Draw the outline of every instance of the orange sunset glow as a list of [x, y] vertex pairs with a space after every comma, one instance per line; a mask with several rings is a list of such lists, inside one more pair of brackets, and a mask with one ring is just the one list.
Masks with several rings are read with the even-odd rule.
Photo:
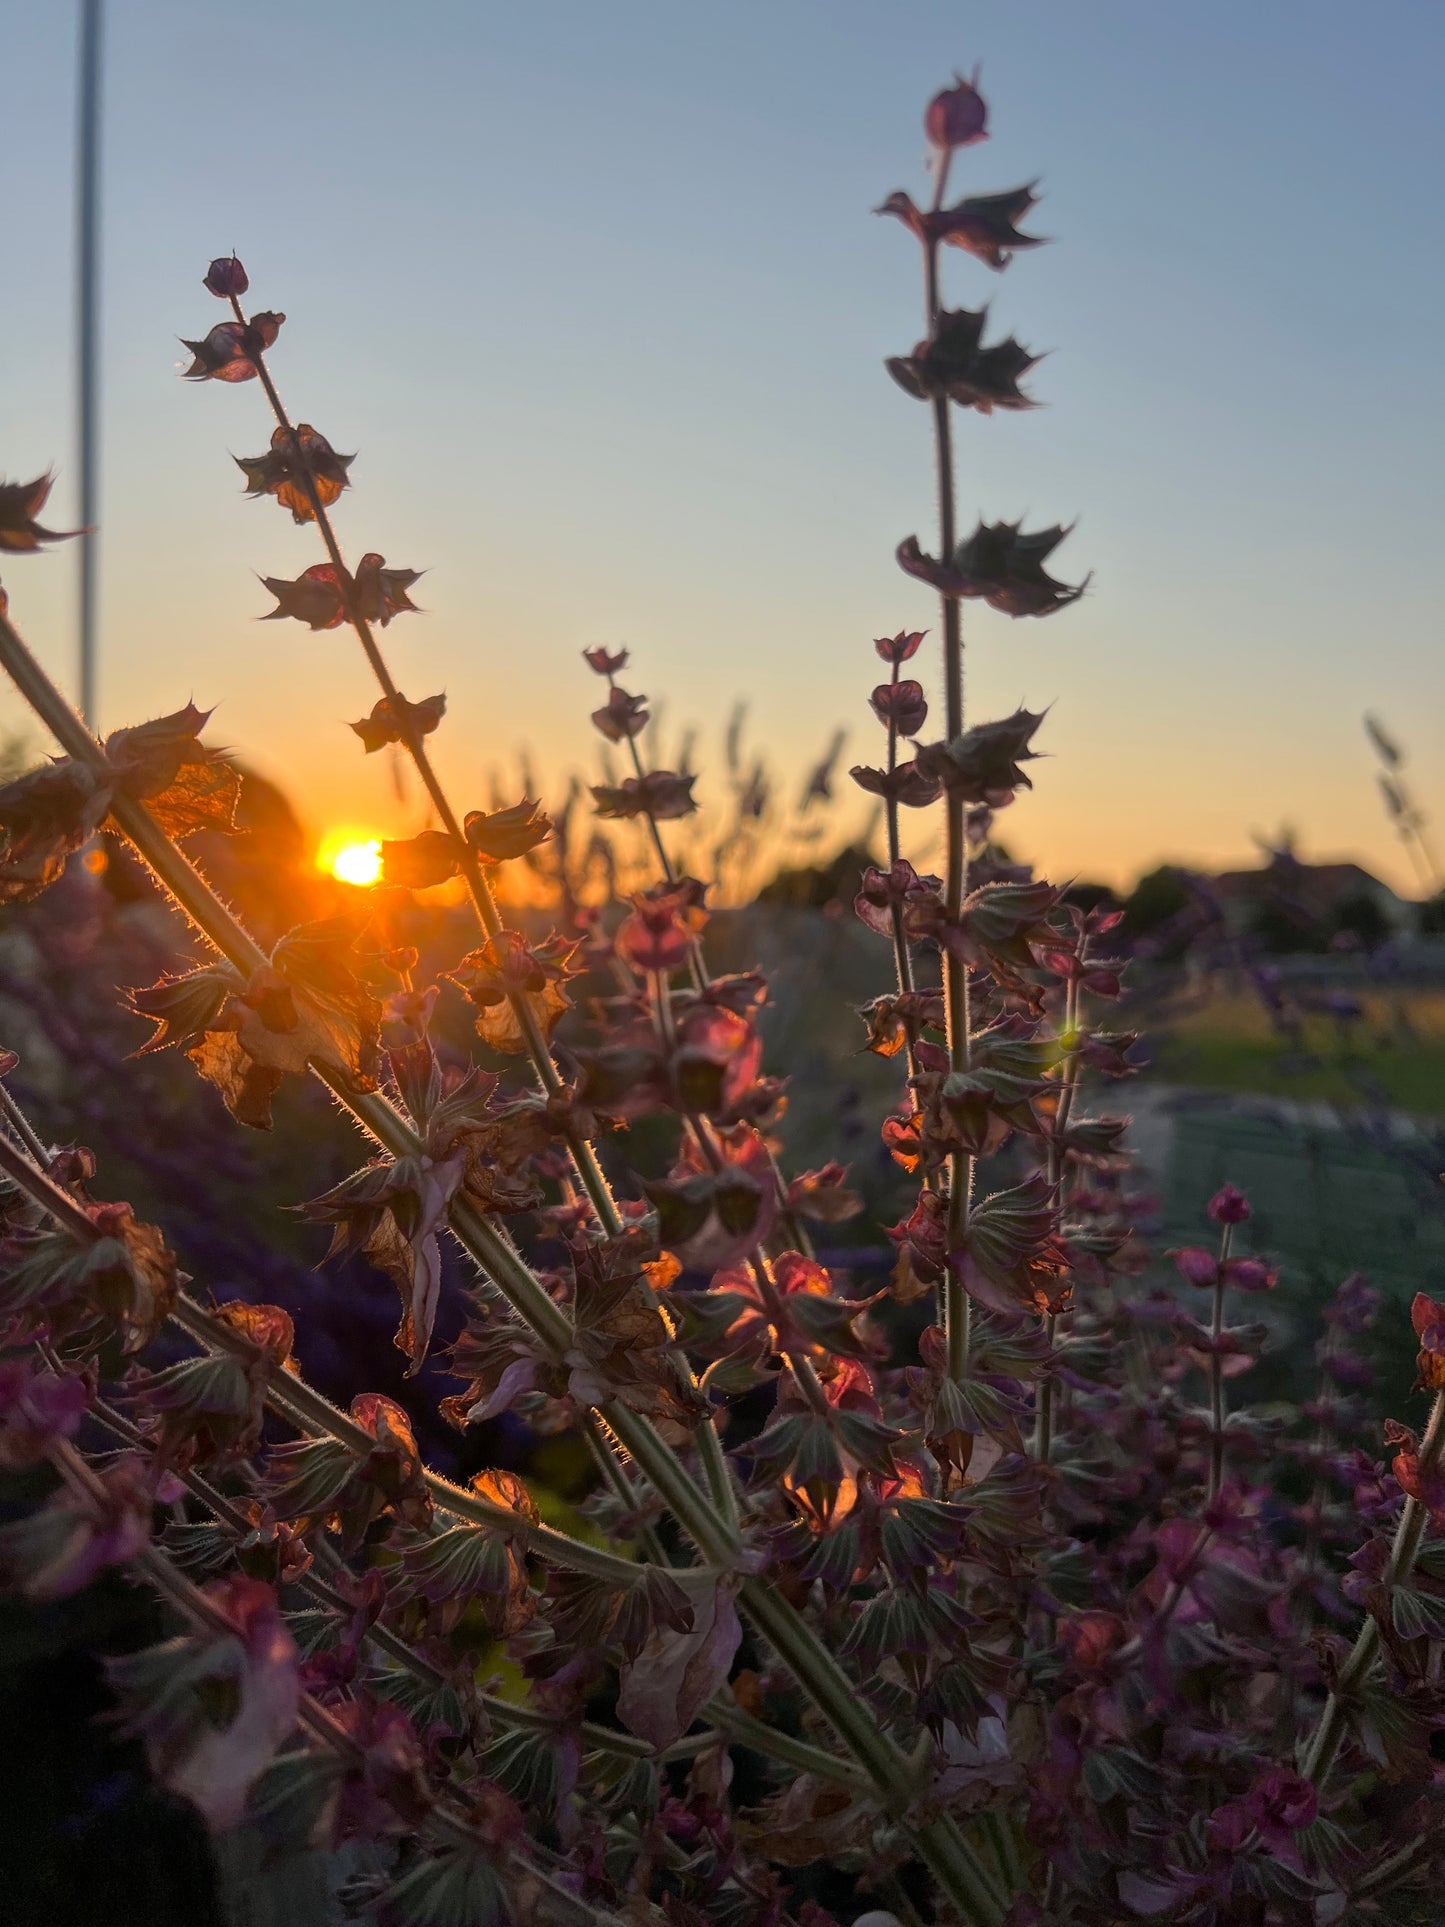
[[317, 857], [318, 867], [339, 881], [357, 887], [368, 887], [378, 882], [381, 875], [381, 840], [349, 829], [330, 833], [322, 842]]

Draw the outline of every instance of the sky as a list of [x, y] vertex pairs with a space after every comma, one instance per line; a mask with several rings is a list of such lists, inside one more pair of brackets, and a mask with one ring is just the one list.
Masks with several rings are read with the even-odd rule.
[[[298, 575], [321, 551], [274, 503], [245, 501], [231, 456], [261, 452], [271, 428], [259, 385], [185, 384], [178, 335], [201, 336], [225, 312], [199, 285], [209, 258], [235, 247], [251, 273], [251, 304], [288, 314], [271, 365], [291, 412], [358, 457], [335, 520], [344, 550], [428, 571], [385, 644], [408, 695], [449, 694], [436, 759], [461, 808], [488, 805], [488, 773], [528, 750], [549, 795], [596, 757], [586, 645], [631, 646], [630, 685], [664, 704], [668, 731], [698, 725], [705, 800], [727, 711], [746, 696], [754, 739], [796, 783], [836, 726], [849, 728], [846, 762], [878, 759], [873, 636], [928, 626], [921, 678], [936, 692], [937, 603], [892, 561], [902, 536], [936, 547], [928, 415], [882, 369], [922, 332], [917, 244], [870, 210], [894, 187], [925, 195], [922, 105], [956, 71], [981, 62], [993, 137], [955, 163], [954, 190], [988, 193], [1042, 177], [1033, 229], [1053, 239], [997, 276], [960, 254], [945, 262], [945, 296], [1043, 350], [1029, 414], [956, 419], [960, 516], [1077, 522], [1055, 570], [1094, 581], [1082, 603], [1042, 623], [965, 606], [969, 720], [1049, 705], [1035, 790], [1013, 809], [1005, 840], [1049, 875], [1126, 880], [1159, 860], [1240, 864], [1286, 823], [1308, 857], [1354, 856], [1402, 887], [1411, 875], [1379, 806], [1361, 713], [1373, 709], [1406, 747], [1417, 797], [1445, 832], [1445, 665], [1439, 608], [1445, 132], [1438, 106], [1445, 14], [1432, 0], [1089, 0], [727, 0], [528, 0], [305, 1], [108, 0], [105, 120], [101, 724], [109, 729], [195, 701], [217, 707], [212, 733], [288, 788], [309, 824], [405, 834], [421, 817], [346, 728], [376, 697], [354, 639], [256, 620], [272, 603], [257, 577]], [[51, 525], [76, 513], [70, 317], [74, 7], [16, 8], [4, 32], [9, 178], [0, 327], [0, 474], [58, 471]], [[56, 676], [74, 688], [74, 559], [64, 548], [5, 568], [13, 616]], [[0, 691], [0, 734], [21, 727], [17, 699]]]

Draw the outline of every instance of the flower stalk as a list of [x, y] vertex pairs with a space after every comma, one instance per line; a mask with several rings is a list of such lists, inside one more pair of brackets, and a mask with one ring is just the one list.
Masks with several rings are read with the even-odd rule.
[[[370, 622], [358, 607], [354, 579], [349, 573], [305, 448], [283, 404], [262, 350], [258, 347], [249, 355], [278, 425], [287, 438], [292, 457], [336, 577], [347, 621], [358, 639], [436, 814], [453, 846], [479, 926], [488, 939], [500, 937], [505, 925], [480, 862], [433, 766], [422, 735], [398, 689]], [[563, 1135], [577, 1174], [607, 1235], [618, 1236], [623, 1224], [593, 1145], [570, 1127]], [[551, 1097], [563, 1091], [563, 1082], [530, 1004], [523, 995], [508, 998], [540, 1087]], [[246, 329], [248, 320], [235, 293], [228, 298], [239, 325]]]

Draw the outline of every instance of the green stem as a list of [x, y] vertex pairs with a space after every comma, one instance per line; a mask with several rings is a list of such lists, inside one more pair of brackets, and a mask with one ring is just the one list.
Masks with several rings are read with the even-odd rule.
[[[967, 1071], [971, 1053], [970, 975], [967, 963], [946, 944], [943, 951], [944, 1004], [950, 1070]], [[952, 560], [957, 544], [950, 404], [945, 396], [932, 402], [941, 559], [945, 566]], [[940, 595], [943, 638], [946, 741], [953, 742], [964, 728], [963, 647], [959, 606], [956, 598], [945, 591]], [[948, 928], [956, 927], [967, 890], [967, 849], [964, 799], [951, 788], [945, 792], [946, 831], [945, 918]], [[942, 1301], [949, 1374], [956, 1379], [967, 1376], [971, 1336], [971, 1303], [951, 1268], [945, 1273]], [[950, 1154], [947, 1235], [949, 1254], [960, 1251], [967, 1234], [975, 1161], [970, 1154], [956, 1150]], [[928, 339], [936, 337], [940, 308], [937, 240], [924, 241], [925, 316]]]
[[[1070, 977], [1065, 992], [1063, 1032], [1069, 1057], [1062, 1074], [1062, 1087], [1047, 1156], [1047, 1179], [1056, 1208], [1063, 1205], [1064, 1164], [1057, 1140], [1067, 1126], [1077, 1092], [1081, 1069], [1078, 1032], [1081, 998], [1078, 978]], [[1058, 1386], [1053, 1369], [1046, 1367], [1040, 1385], [1033, 1447], [1035, 1456], [1041, 1464], [1049, 1464], [1053, 1450]], [[1044, 1316], [1044, 1336], [1052, 1353], [1056, 1340], [1058, 1315], [1051, 1312]]]
[[969, 1920], [997, 1927], [1009, 1902], [948, 1814], [920, 1820], [908, 1818], [919, 1791], [913, 1764], [873, 1720], [856, 1687], [785, 1599], [761, 1579], [744, 1580], [739, 1596], [749, 1616], [822, 1709], [871, 1776], [883, 1802], [904, 1827], [942, 1887]]
[[1219, 1347], [1223, 1331], [1224, 1289], [1223, 1268], [1228, 1259], [1232, 1240], [1233, 1226], [1227, 1223], [1222, 1226], [1218, 1263], [1220, 1272], [1213, 1285], [1209, 1377], [1210, 1419], [1210, 1457], [1208, 1487], [1208, 1499], [1211, 1504], [1217, 1497], [1223, 1482], [1225, 1447], [1226, 1398], [1222, 1356]]
[[[1379, 1645], [1379, 1629], [1373, 1617], [1366, 1619], [1339, 1673], [1336, 1684], [1301, 1755], [1300, 1773], [1321, 1789], [1344, 1738], [1349, 1700], [1373, 1667]], [[1398, 1523], [1382, 1584], [1387, 1592], [1403, 1582], [1410, 1574], [1429, 1517], [1427, 1508], [1415, 1498], [1407, 1498]], [[1436, 1392], [1418, 1456], [1418, 1471], [1422, 1486], [1437, 1473], [1445, 1446], [1445, 1391]]]

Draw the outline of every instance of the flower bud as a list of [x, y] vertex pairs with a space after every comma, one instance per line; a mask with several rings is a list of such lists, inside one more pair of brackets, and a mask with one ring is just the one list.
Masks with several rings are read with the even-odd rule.
[[881, 723], [894, 726], [901, 735], [908, 737], [915, 736], [927, 719], [927, 704], [921, 684], [911, 678], [877, 686], [870, 696], [870, 704]]
[[1247, 1221], [1251, 1215], [1251, 1207], [1245, 1195], [1233, 1184], [1225, 1183], [1211, 1200], [1207, 1208], [1209, 1217], [1215, 1222], [1225, 1225], [1234, 1225]]
[[234, 253], [229, 257], [219, 257], [213, 260], [202, 284], [217, 298], [228, 299], [245, 295], [249, 286], [249, 280], [244, 268]]
[[936, 95], [928, 105], [924, 118], [924, 127], [928, 139], [935, 148], [949, 151], [973, 145], [987, 139], [987, 104], [976, 89], [980, 71], [976, 66], [971, 81], [956, 75], [954, 85]]
[[890, 638], [877, 638], [874, 643], [875, 651], [884, 662], [890, 664], [900, 664], [915, 655], [927, 632], [902, 632]]

